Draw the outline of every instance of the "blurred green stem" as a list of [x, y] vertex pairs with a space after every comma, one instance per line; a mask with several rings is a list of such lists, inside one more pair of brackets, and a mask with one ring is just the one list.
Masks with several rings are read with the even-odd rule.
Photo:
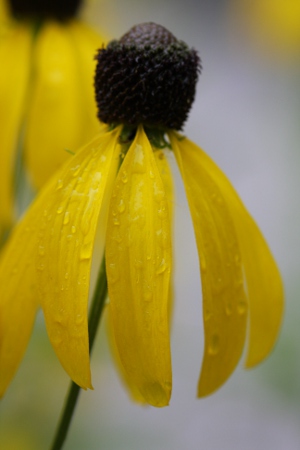
[[[107, 282], [105, 266], [105, 259], [104, 257], [100, 268], [89, 315], [89, 343], [90, 353], [91, 353], [100, 320], [107, 295]], [[62, 449], [69, 429], [78, 398], [81, 388], [73, 382], [71, 383], [64, 407], [54, 440], [52, 445], [51, 450], [58, 450]]]

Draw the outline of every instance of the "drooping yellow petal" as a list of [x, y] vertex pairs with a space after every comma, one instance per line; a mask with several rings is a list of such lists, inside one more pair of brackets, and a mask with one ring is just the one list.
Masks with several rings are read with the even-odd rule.
[[97, 108], [95, 100], [94, 75], [95, 74], [96, 64], [95, 56], [98, 49], [103, 47], [105, 42], [108, 40], [101, 36], [100, 36], [84, 23], [77, 21], [72, 21], [69, 25], [69, 31], [74, 41], [74, 48], [77, 53], [77, 73], [80, 78], [82, 95], [82, 120], [84, 124], [85, 139], [91, 139], [99, 129], [100, 124], [97, 118]]
[[78, 56], [73, 41], [66, 25], [55, 22], [47, 22], [41, 29], [37, 37], [33, 61], [34, 67], [30, 107], [28, 113], [25, 137], [25, 151], [26, 163], [33, 182], [36, 188], [40, 188], [47, 180], [68, 158], [67, 150], [74, 152], [80, 145], [84, 144], [86, 121], [82, 121], [82, 113], [84, 97], [80, 80], [78, 64]]
[[[173, 230], [172, 223], [173, 225], [174, 207], [174, 189], [172, 173], [167, 159], [165, 155], [165, 151], [157, 149], [154, 151], [154, 155], [158, 169], [162, 179], [166, 195], [170, 220], [171, 240], [173, 236]], [[174, 301], [174, 295], [173, 278], [171, 273], [170, 287], [169, 292], [169, 320], [170, 328], [171, 330], [173, 311]]]
[[13, 220], [13, 194], [14, 158], [16, 157], [19, 135], [22, 123], [29, 77], [31, 48], [31, 29], [27, 26], [17, 25], [8, 31], [4, 39], [0, 41], [0, 59], [1, 63], [0, 78], [0, 122], [1, 126], [0, 139], [0, 224], [5, 228], [9, 228]]
[[170, 133], [171, 144], [180, 168], [185, 186], [194, 227], [200, 263], [203, 298], [203, 305], [205, 344], [203, 363], [198, 389], [199, 396], [204, 396], [213, 392], [225, 382], [236, 366], [242, 353], [245, 339], [247, 313], [247, 302], [245, 293], [240, 250], [237, 235], [225, 193], [220, 189], [213, 176], [202, 162], [203, 157], [200, 149], [188, 140], [179, 138], [175, 133]]
[[207, 172], [209, 172], [226, 199], [236, 230], [239, 241], [242, 257], [242, 261], [247, 283], [247, 292], [249, 307], [249, 335], [246, 367], [252, 367], [262, 361], [271, 351], [276, 341], [282, 320], [284, 301], [283, 286], [280, 274], [276, 263], [265, 240], [256, 224], [244, 206], [236, 192], [227, 178], [211, 159], [201, 150], [189, 141], [189, 146], [198, 148], [198, 158]]
[[105, 189], [110, 178], [115, 176], [118, 164], [118, 153], [117, 148], [118, 129], [112, 132], [100, 135], [84, 147], [63, 166], [51, 180], [33, 203], [7, 243], [0, 265], [0, 338], [1, 386], [4, 391], [19, 363], [27, 343], [37, 302], [41, 303], [50, 340], [63, 366], [72, 379], [83, 388], [91, 387], [89, 360], [87, 317], [87, 309], [91, 260], [97, 221]]
[[106, 313], [106, 323], [108, 339], [111, 352], [113, 360], [118, 371], [118, 373], [122, 381], [130, 395], [131, 399], [137, 403], [141, 404], [145, 404], [145, 400], [138, 388], [132, 381], [132, 380], [128, 375], [123, 366], [121, 362], [114, 335], [113, 328], [110, 305], [107, 306]]
[[171, 392], [171, 366], [168, 315], [168, 307], [171, 259], [170, 222], [164, 188], [153, 154], [152, 149], [142, 127], [139, 127], [136, 137], [130, 148], [120, 169], [112, 195], [107, 228], [106, 261], [111, 312], [117, 349], [125, 371], [129, 379], [137, 386], [147, 403], [157, 406], [168, 405]]
[[15, 230], [8, 245], [2, 250], [0, 264], [0, 397], [4, 394], [16, 371], [26, 349], [31, 333], [37, 308], [36, 287], [34, 280], [34, 273], [36, 269], [33, 263], [33, 250], [37, 244], [37, 238], [30, 228], [23, 227], [21, 231]]

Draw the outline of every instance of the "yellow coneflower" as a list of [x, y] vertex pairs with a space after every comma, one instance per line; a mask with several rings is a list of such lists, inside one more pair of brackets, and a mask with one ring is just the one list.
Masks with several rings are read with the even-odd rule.
[[198, 389], [199, 397], [210, 394], [223, 384], [234, 370], [242, 354], [247, 333], [247, 367], [253, 367], [269, 354], [277, 337], [282, 316], [283, 302], [282, 282], [275, 262], [263, 237], [225, 175], [200, 148], [178, 132], [182, 128], [194, 98], [200, 63], [197, 52], [178, 40], [164, 28], [151, 22], [133, 28], [118, 41], [112, 41], [106, 49], [99, 49], [95, 83], [99, 119], [103, 122], [102, 131], [63, 166], [45, 187], [14, 231], [3, 253], [0, 265], [0, 392], [4, 392], [13, 377], [27, 345], [37, 308], [42, 307], [50, 340], [62, 365], [75, 383], [84, 388], [91, 388], [87, 315], [90, 273], [97, 223], [105, 204], [109, 203], [106, 227], [106, 248], [105, 255], [110, 313], [116, 349], [126, 379], [147, 403], [156, 406], [167, 406], [171, 395], [172, 379], [169, 325], [170, 282], [172, 267], [171, 217], [168, 206], [171, 178], [165, 154], [171, 151], [175, 154], [184, 182], [194, 227], [199, 257], [202, 286], [205, 341], [204, 356]]
[[82, 1], [78, 0], [59, 1], [9, 0], [1, 5], [6, 7], [9, 13], [0, 37], [0, 58], [1, 62], [0, 81], [0, 121], [1, 125], [0, 142], [0, 231], [9, 230], [15, 219], [15, 180], [17, 160], [21, 158], [25, 165], [30, 181], [34, 188], [39, 189], [68, 157], [67, 151], [74, 151], [88, 139], [92, 137], [99, 128], [97, 123], [92, 78], [95, 67], [94, 55], [96, 48], [102, 45], [103, 39], [95, 32], [77, 18]]

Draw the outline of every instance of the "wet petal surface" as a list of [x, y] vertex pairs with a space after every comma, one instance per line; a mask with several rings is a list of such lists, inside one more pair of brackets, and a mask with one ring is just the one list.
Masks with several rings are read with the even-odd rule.
[[142, 127], [140, 127], [120, 169], [112, 195], [108, 221], [106, 256], [106, 262], [111, 313], [116, 344], [121, 362], [128, 377], [137, 387], [147, 403], [157, 406], [168, 405], [171, 392], [171, 366], [168, 317], [168, 308], [171, 262], [171, 242], [170, 221], [164, 187], [153, 155], [153, 151]]

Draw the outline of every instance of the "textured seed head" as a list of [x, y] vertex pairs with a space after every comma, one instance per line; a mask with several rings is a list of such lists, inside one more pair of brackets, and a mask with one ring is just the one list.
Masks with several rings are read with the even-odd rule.
[[144, 23], [134, 27], [119, 40], [110, 42], [106, 49], [100, 49], [96, 57], [97, 63], [95, 82], [96, 99], [98, 107], [98, 117], [103, 122], [116, 124], [121, 123], [134, 126], [141, 124], [160, 128], [181, 129], [187, 117], [195, 96], [196, 85], [201, 67], [199, 57], [195, 49], [189, 49], [185, 43], [176, 39], [174, 35], [163, 27], [153, 23]]
[[9, 4], [12, 15], [13, 15], [17, 18], [31, 17], [36, 18], [53, 18], [59, 20], [66, 20], [74, 17], [77, 13], [82, 3], [82, 0], [9, 0]]

